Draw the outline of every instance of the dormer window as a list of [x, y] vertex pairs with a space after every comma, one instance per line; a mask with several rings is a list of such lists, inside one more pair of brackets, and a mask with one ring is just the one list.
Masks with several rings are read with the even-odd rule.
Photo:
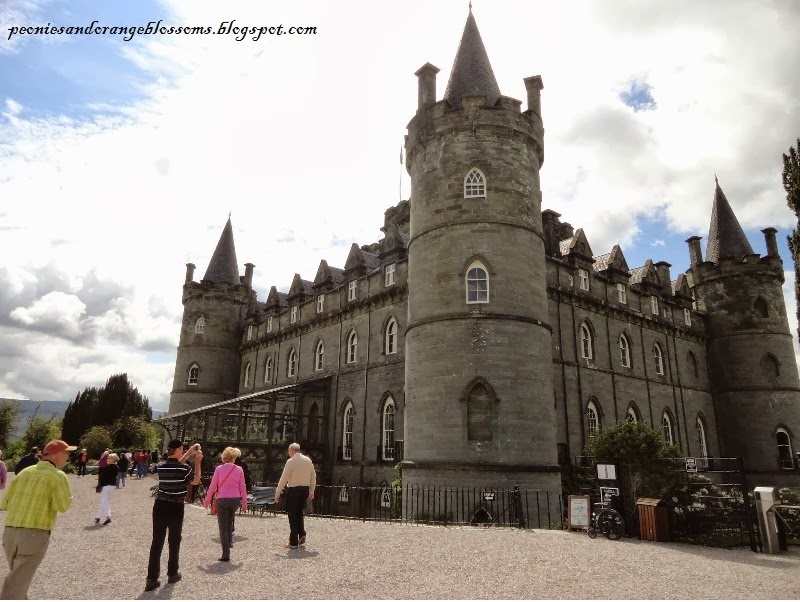
[[247, 341], [251, 341], [253, 337], [253, 326], [251, 325], [249, 325], [247, 329]]
[[578, 271], [580, 287], [581, 290], [588, 291], [589, 289], [589, 276], [588, 271], [583, 269], [579, 269]]
[[619, 283], [615, 286], [617, 287], [617, 292], [618, 302], [622, 304], [627, 304], [627, 298], [626, 285]]
[[317, 298], [317, 302], [316, 311], [318, 313], [322, 313], [324, 310], [324, 306], [325, 296], [324, 294], [320, 294]]
[[353, 280], [348, 283], [348, 301], [352, 301], [356, 300], [357, 286], [357, 281]]
[[395, 273], [396, 265], [395, 263], [385, 266], [385, 287], [394, 285], [395, 281]]
[[476, 168], [472, 168], [464, 179], [464, 198], [486, 198], [486, 188], [485, 179], [482, 173]]
[[659, 312], [659, 308], [658, 297], [653, 295], [652, 297], [651, 295], [651, 311], [652, 315], [657, 316], [658, 316]]
[[291, 324], [295, 324], [297, 322], [298, 308], [298, 307], [299, 306], [295, 305], [291, 307], [290, 322]]
[[266, 327], [266, 332], [269, 333], [272, 331], [273, 317], [271, 316], [267, 318]]

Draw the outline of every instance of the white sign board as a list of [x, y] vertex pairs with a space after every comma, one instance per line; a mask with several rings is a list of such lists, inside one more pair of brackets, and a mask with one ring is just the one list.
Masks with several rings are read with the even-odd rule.
[[697, 473], [697, 462], [696, 458], [692, 457], [685, 458], [686, 462], [686, 473]]
[[568, 498], [568, 520], [570, 529], [584, 529], [589, 526], [590, 512], [590, 496], [582, 496], [570, 495]]
[[598, 479], [603, 480], [616, 480], [616, 466], [613, 464], [601, 464], [597, 463], [597, 473]]
[[600, 487], [601, 499], [602, 502], [610, 504], [611, 500], [611, 496], [619, 496], [619, 488], [615, 487]]

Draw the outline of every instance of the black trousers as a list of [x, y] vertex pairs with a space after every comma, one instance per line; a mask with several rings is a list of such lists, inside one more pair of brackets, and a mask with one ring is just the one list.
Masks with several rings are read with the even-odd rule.
[[78, 468], [77, 476], [86, 476], [86, 463], [79, 463], [81, 462], [77, 463], [77, 470]]
[[288, 518], [290, 526], [290, 545], [298, 545], [300, 537], [305, 537], [306, 533], [304, 526], [303, 512], [309, 493], [309, 487], [288, 487], [286, 490], [286, 506]]
[[164, 544], [168, 532], [168, 563], [167, 576], [177, 575], [179, 568], [179, 555], [184, 515], [184, 503], [171, 502], [157, 499], [153, 507], [153, 537], [150, 552], [147, 579], [155, 580], [159, 578], [161, 556]]

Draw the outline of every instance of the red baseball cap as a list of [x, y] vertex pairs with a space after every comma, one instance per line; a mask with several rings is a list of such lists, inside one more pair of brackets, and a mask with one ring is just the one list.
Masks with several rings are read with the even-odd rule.
[[43, 451], [43, 455], [52, 455], [66, 451], [75, 451], [77, 448], [77, 446], [72, 446], [68, 445], [65, 441], [61, 440], [53, 440], [46, 445]]

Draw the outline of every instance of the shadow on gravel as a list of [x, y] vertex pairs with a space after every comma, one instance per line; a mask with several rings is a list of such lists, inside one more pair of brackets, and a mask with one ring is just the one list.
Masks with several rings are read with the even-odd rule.
[[286, 549], [284, 553], [279, 552], [274, 554], [275, 558], [286, 560], [292, 560], [312, 558], [319, 556], [319, 552], [311, 551], [305, 549], [299, 548], [297, 549]]
[[173, 598], [172, 594], [174, 588], [174, 584], [167, 584], [159, 589], [152, 592], [142, 592], [136, 599], [143, 600], [141, 599], [148, 600], [152, 599], [159, 600], [168, 600]]
[[205, 573], [213, 575], [224, 575], [235, 571], [239, 569], [242, 563], [232, 562], [217, 562], [205, 565], [198, 565], [199, 570]]

